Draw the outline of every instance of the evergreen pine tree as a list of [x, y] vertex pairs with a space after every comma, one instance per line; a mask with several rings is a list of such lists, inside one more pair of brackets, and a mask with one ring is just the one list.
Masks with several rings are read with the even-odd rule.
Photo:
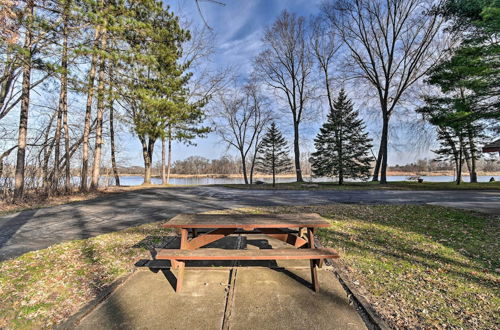
[[344, 90], [341, 90], [337, 99], [333, 105], [325, 123], [314, 141], [316, 150], [310, 159], [314, 175], [329, 177], [338, 176], [338, 184], [342, 185], [345, 177], [366, 179], [369, 175], [371, 157], [368, 156], [368, 152], [371, 147], [371, 140], [365, 132], [365, 126], [362, 120], [358, 118], [358, 112], [353, 109], [352, 103], [347, 97]]
[[292, 162], [288, 155], [289, 153], [289, 149], [286, 141], [276, 126], [274, 122], [273, 122], [263, 138], [259, 146], [259, 150], [256, 162], [256, 167], [257, 171], [267, 174], [272, 174], [273, 180], [273, 188], [275, 185], [275, 175], [292, 170]]

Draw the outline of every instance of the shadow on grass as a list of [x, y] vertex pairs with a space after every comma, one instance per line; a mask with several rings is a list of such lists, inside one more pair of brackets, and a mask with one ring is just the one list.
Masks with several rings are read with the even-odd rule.
[[[490, 273], [492, 269], [498, 268], [498, 253], [495, 249], [499, 226], [495, 219], [479, 216], [472, 213], [431, 206], [413, 206], [409, 209], [393, 207], [395, 212], [387, 211], [384, 215], [351, 216], [347, 219], [334, 219], [338, 221], [360, 221], [349, 226], [349, 233], [342, 232], [333, 226], [325, 230], [320, 230], [318, 234], [335, 246], [342, 246], [354, 253], [367, 254], [391, 258], [417, 264], [435, 271], [441, 271], [484, 286], [494, 287], [498, 284]], [[428, 212], [419, 217], [419, 208]], [[405, 210], [412, 214], [404, 214]]]

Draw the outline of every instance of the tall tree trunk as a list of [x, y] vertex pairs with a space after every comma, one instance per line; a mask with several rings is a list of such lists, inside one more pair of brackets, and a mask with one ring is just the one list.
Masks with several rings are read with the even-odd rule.
[[65, 140], [65, 192], [67, 193], [70, 191], [71, 187], [71, 179], [70, 148], [70, 138], [68, 120], [68, 108], [66, 103], [63, 114], [63, 124]]
[[31, 26], [34, 14], [34, 0], [27, 0], [25, 17], [27, 24], [26, 31], [26, 35], [23, 47], [25, 54], [23, 69], [22, 96], [20, 112], [20, 117], [18, 135], [18, 145], [15, 174], [15, 179], [14, 200], [16, 201], [22, 198], [24, 193], [25, 160], [26, 152], [27, 137], [30, 94], [31, 67], [32, 59], [32, 33]]
[[[96, 137], [94, 155], [94, 159], [92, 171], [91, 189], [97, 189], [99, 182], [100, 175], [101, 157], [103, 140], [102, 136], [103, 124], [103, 119], [105, 103], [105, 73], [106, 61], [105, 57], [101, 54], [98, 76], [97, 101], [97, 112]], [[100, 50], [104, 52], [106, 51], [107, 39], [107, 33], [106, 28], [103, 27], [100, 39]]]
[[379, 146], [379, 151], [377, 157], [376, 162], [373, 173], [372, 181], [374, 182], [378, 182], [379, 180], [380, 169], [383, 156], [382, 151], [382, 145]]
[[276, 162], [275, 145], [273, 141], [272, 150], [272, 173], [273, 187], [275, 187], [275, 183], [276, 167]]
[[172, 159], [172, 132], [171, 125], [169, 125], [168, 138], [168, 151], [167, 170], [167, 174], [166, 181], [168, 185], [169, 183], [171, 171]]
[[473, 183], [477, 183], [476, 161], [476, 147], [474, 141], [474, 137], [473, 132], [471, 127], [468, 127], [468, 135], [470, 154], [471, 163], [470, 174], [470, 182]]
[[[80, 190], [84, 192], [88, 190], [88, 172], [89, 150], [89, 140], [91, 128], [91, 118], [93, 99], [95, 90], [94, 85], [98, 57], [95, 49], [92, 55], [88, 81], [88, 90], [86, 104], [86, 109], [84, 123], [82, 158], [81, 179], [80, 186]], [[97, 48], [100, 31], [100, 27], [96, 27], [94, 34], [94, 49]]]
[[250, 184], [253, 184], [253, 181], [255, 169], [255, 165], [257, 156], [259, 149], [260, 138], [260, 134], [257, 134], [256, 138], [255, 139], [255, 146], [253, 152], [251, 161], [250, 176]]
[[469, 173], [469, 177], [472, 178], [472, 171], [471, 156], [468, 150], [464, 146], [464, 151], [463, 149], [464, 155], [464, 160], [467, 167], [467, 169]]
[[246, 158], [243, 151], [244, 150], [240, 150], [240, 155], [242, 166], [242, 170], [244, 179], [244, 183], [246, 184], [250, 183], [248, 181], [247, 171], [246, 162]]
[[385, 115], [384, 113], [382, 134], [381, 143], [381, 147], [382, 157], [380, 175], [380, 183], [382, 184], [386, 184], [387, 182], [387, 163], [388, 159], [387, 155], [388, 139], [388, 137], [389, 115], [386, 113]]
[[62, 99], [63, 90], [61, 89], [58, 109], [57, 112], [57, 119], [56, 130], [54, 136], [54, 163], [52, 172], [51, 177], [52, 178], [51, 183], [51, 188], [48, 193], [50, 196], [54, 193], [58, 192], [59, 187], [60, 173], [59, 162], [60, 164], [60, 145], [62, 126], [62, 107], [63, 97]]
[[162, 137], [162, 141], [161, 164], [161, 171], [162, 183], [163, 185], [168, 184], [168, 182], [166, 176], [166, 138], [164, 137]]
[[154, 149], [154, 140], [150, 139], [149, 138], [147, 142], [145, 138], [139, 136], [141, 143], [143, 152], [144, 166], [145, 170], [144, 175], [144, 180], [143, 185], [147, 185], [151, 184], [151, 171], [152, 157]]
[[110, 134], [111, 162], [112, 166], [113, 174], [115, 178], [115, 184], [116, 186], [120, 186], [120, 179], [117, 167], [116, 160], [115, 136], [114, 127], [114, 113], [113, 102], [111, 99], [110, 103], [111, 103], [109, 108], [110, 114]]
[[109, 73], [110, 79], [108, 96], [109, 100], [109, 113], [110, 119], [109, 117], [110, 122], [109, 126], [110, 134], [110, 148], [112, 169], [115, 180], [115, 185], [120, 187], [120, 179], [117, 167], [116, 160], [115, 136], [114, 123], [114, 107], [113, 84], [113, 72], [110, 67]]
[[301, 169], [300, 160], [300, 155], [299, 134], [299, 123], [296, 121], [294, 121], [294, 155], [295, 161], [296, 177], [296, 181], [299, 182], [303, 182], [303, 178]]
[[70, 0], [66, 0], [64, 10], [63, 41], [63, 45], [61, 65], [62, 69], [61, 78], [61, 88], [60, 103], [61, 109], [63, 116], [63, 123], [65, 142], [65, 158], [66, 162], [65, 167], [65, 191], [67, 194], [70, 190], [71, 181], [70, 160], [70, 139], [68, 121], [68, 107], [67, 100], [68, 78], [68, 24], [70, 5]]
[[338, 151], [339, 165], [339, 175], [338, 177], [339, 185], [342, 185], [344, 181], [344, 169], [343, 156], [342, 141], [342, 137], [340, 137], [340, 132], [338, 132], [339, 137], [337, 143], [339, 144], [337, 145], [339, 152]]
[[459, 135], [459, 156], [458, 161], [457, 178], [456, 183], [458, 186], [461, 182], [462, 180], [462, 176], [463, 158], [463, 153], [464, 147], [463, 142], [463, 138], [460, 132]]
[[249, 180], [250, 184], [253, 184], [253, 180], [255, 167], [256, 156], [256, 152], [252, 155], [250, 171], [250, 175]]

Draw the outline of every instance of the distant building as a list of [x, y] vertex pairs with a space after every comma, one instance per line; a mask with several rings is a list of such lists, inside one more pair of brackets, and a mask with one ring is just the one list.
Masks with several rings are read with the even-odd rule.
[[500, 139], [497, 139], [497, 140], [487, 144], [483, 147], [483, 152], [499, 152], [499, 156], [500, 154]]

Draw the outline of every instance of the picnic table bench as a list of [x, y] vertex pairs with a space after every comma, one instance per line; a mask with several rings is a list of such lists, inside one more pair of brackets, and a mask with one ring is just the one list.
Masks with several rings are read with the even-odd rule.
[[[162, 226], [169, 228], [177, 228], [180, 232], [180, 249], [157, 249], [156, 259], [163, 260], [170, 260], [173, 268], [178, 270], [177, 277], [176, 292], [181, 291], [184, 276], [185, 262], [191, 260], [274, 260], [303, 259], [310, 260], [312, 286], [315, 291], [319, 292], [319, 284], [317, 276], [317, 267], [321, 266], [323, 259], [338, 258], [338, 254], [335, 250], [327, 248], [316, 248], [314, 242], [314, 228], [330, 226], [330, 223], [317, 214], [187, 214], [182, 214], [176, 216]], [[261, 233], [294, 246], [296, 248], [276, 249], [229, 250], [225, 249], [200, 248], [208, 244], [235, 233], [255, 234]], [[198, 235], [198, 229], [210, 229], [207, 233]], [[193, 237], [188, 240], [190, 231]]]

